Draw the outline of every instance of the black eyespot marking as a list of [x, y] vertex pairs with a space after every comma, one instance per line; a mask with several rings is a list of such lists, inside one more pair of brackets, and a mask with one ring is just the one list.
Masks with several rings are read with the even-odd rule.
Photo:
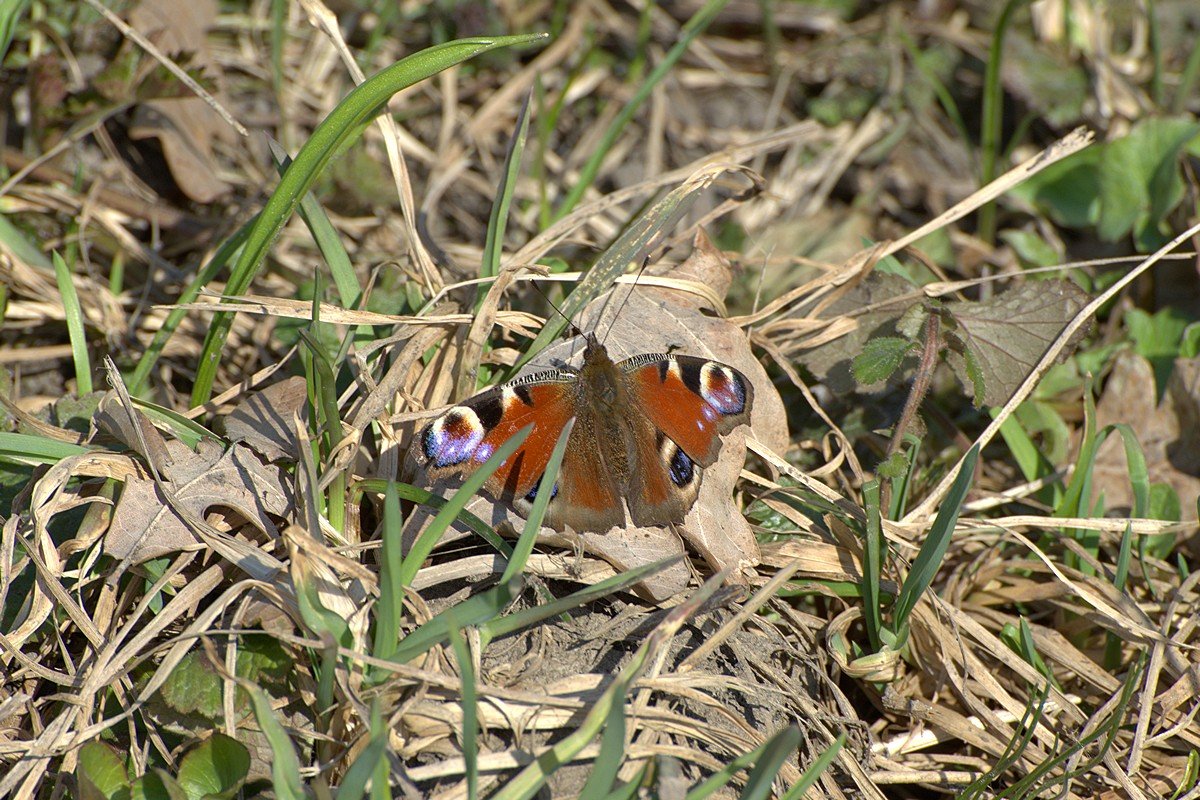
[[501, 391], [495, 390], [486, 393], [471, 403], [471, 407], [477, 416], [480, 424], [485, 431], [489, 431], [498, 425], [503, 416], [504, 410], [503, 396]]
[[695, 470], [693, 461], [680, 448], [676, 447], [669, 465], [669, 474], [672, 482], [678, 487], [683, 488], [690, 484], [695, 479]]
[[[533, 503], [536, 499], [541, 481], [541, 477], [539, 477], [530, 490], [524, 498], [525, 502]], [[558, 495], [558, 486], [557, 482], [552, 487], [550, 500], [552, 500]]]
[[533, 406], [532, 394], [528, 385], [520, 384], [516, 384], [509, 387], [512, 389], [513, 393], [521, 402], [527, 406]]

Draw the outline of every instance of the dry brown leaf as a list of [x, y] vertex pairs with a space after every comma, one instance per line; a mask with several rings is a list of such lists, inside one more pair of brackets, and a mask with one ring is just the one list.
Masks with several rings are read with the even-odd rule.
[[147, 416], [135, 411], [132, 416], [121, 403], [117, 393], [109, 390], [101, 401], [93, 419], [93, 423], [96, 429], [104, 431], [113, 436], [128, 448], [140, 455], [155, 468], [162, 469], [170, 465], [171, 457], [166, 441]]
[[201, 518], [212, 508], [232, 509], [265, 533], [275, 533], [275, 527], [269, 516], [283, 516], [291, 504], [279, 470], [260, 461], [248, 448], [236, 444], [226, 449], [211, 440], [202, 440], [196, 453], [181, 442], [173, 440], [166, 443], [171, 463], [160, 468], [164, 482], [174, 495], [173, 501], [164, 497], [153, 480], [136, 478], [127, 480], [114, 513], [112, 524], [105, 538], [104, 549], [108, 555], [138, 563], [175, 551], [197, 548], [200, 544], [189, 525], [172, 509], [171, 502]]
[[[217, 112], [198, 96], [152, 98], [135, 106], [129, 136], [135, 140], [154, 138], [159, 140], [166, 162], [179, 189], [191, 199], [200, 203], [212, 202], [226, 193], [231, 186], [218, 176], [213, 151], [214, 140], [233, 141], [232, 131]], [[204, 68], [206, 78], [220, 78], [219, 65], [209, 56], [206, 33], [216, 20], [217, 8], [213, 0], [144, 0], [130, 13], [130, 24], [169, 55], [186, 54], [186, 66]]]
[[[1107, 380], [1097, 408], [1097, 422], [1099, 426], [1121, 423], [1130, 424], [1144, 452], [1150, 481], [1168, 484], [1176, 491], [1183, 509], [1194, 509], [1200, 492], [1200, 359], [1177, 359], [1162, 402], [1156, 402], [1156, 386], [1153, 369], [1146, 359], [1133, 353], [1122, 353]], [[1093, 477], [1096, 493], [1103, 492], [1107, 508], [1131, 508], [1133, 499], [1122, 439], [1119, 435], [1110, 435], [1100, 447], [1096, 459]]]
[[225, 422], [225, 432], [230, 442], [243, 442], [270, 461], [288, 458], [296, 459], [298, 445], [292, 420], [295, 415], [301, 415], [304, 420], [303, 412], [306, 408], [307, 386], [305, 379], [300, 376], [293, 376], [252, 394], [242, 402], [230, 413]]

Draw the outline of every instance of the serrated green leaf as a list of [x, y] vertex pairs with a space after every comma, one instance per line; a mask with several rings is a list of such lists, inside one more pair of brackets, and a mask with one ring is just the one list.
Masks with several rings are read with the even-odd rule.
[[185, 714], [198, 713], [210, 719], [216, 719], [220, 716], [222, 708], [222, 681], [207, 659], [200, 652], [189, 652], [174, 668], [159, 692], [163, 700], [176, 711]]
[[1022, 383], [1067, 324], [1086, 303], [1087, 295], [1071, 281], [1039, 281], [1026, 283], [997, 294], [985, 301], [957, 301], [945, 304], [944, 311], [950, 317], [962, 347], [951, 350], [948, 360], [962, 382], [974, 390], [976, 405], [1001, 406]]
[[897, 337], [880, 337], [868, 341], [860, 354], [852, 360], [852, 368], [855, 379], [862, 385], [867, 386], [886, 380], [898, 369], [906, 354], [913, 348], [912, 341]]

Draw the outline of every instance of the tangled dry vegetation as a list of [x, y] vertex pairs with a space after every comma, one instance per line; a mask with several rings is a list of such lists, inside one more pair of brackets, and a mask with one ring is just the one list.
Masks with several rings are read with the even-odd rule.
[[[988, 3], [886, 4], [529, 2], [225, 4], [155, 0], [106, 5], [46, 2], [21, 17], [5, 62], [6, 180], [0, 185], [5, 423], [0, 593], [0, 795], [25, 798], [300, 794], [372, 790], [374, 797], [698, 796], [795, 791], [807, 771], [820, 797], [1197, 797], [1198, 702], [1196, 372], [1186, 333], [1148, 354], [1132, 323], [1170, 306], [1183, 321], [1196, 316], [1194, 237], [1198, 13], [1183, 1], [1120, 13], [1085, 3], [1015, 3], [995, 105], [986, 98], [996, 11]], [[386, 481], [413, 477], [403, 455], [424, 412], [507, 375], [551, 316], [547, 298], [626, 354], [675, 348], [732, 362], [758, 382], [748, 461], [726, 451], [683, 529], [542, 538], [514, 577], [499, 532], [521, 531], [523, 521], [479, 498], [450, 530], [429, 521], [444, 505]], [[363, 135], [330, 142], [291, 206], [277, 206], [280, 152], [295, 157], [360, 78], [440, 41], [545, 31], [551, 38], [475, 51], [348, 125]], [[1146, 165], [1142, 195], [1098, 171], [1155, 124], [1126, 162]], [[648, 268], [609, 305], [601, 293], [647, 257]], [[1102, 197], [1099, 212], [1065, 202], [1091, 187]]]

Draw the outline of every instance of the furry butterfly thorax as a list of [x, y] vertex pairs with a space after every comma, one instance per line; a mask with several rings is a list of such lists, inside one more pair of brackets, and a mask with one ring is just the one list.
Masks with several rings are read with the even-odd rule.
[[680, 523], [698, 496], [702, 469], [718, 460], [723, 436], [749, 421], [754, 392], [748, 378], [735, 368], [700, 357], [662, 353], [636, 355], [615, 363], [593, 333], [587, 335], [582, 367], [534, 373], [484, 391], [443, 412], [420, 430], [413, 446], [414, 456], [431, 480], [467, 475], [479, 468], [502, 443], [528, 425], [534, 426], [524, 444], [484, 483], [488, 493], [527, 515], [556, 441], [570, 418], [576, 418], [543, 524], [559, 530], [566, 526], [577, 532], [602, 531], [631, 522], [639, 527]]

